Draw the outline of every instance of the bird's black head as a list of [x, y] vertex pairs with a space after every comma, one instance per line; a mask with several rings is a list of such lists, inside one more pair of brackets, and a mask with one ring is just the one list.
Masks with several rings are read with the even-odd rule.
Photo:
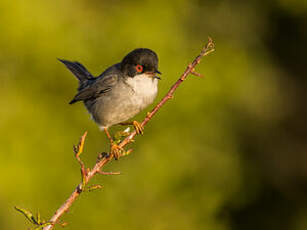
[[121, 63], [121, 69], [124, 74], [130, 76], [128, 77], [133, 77], [139, 74], [147, 73], [150, 76], [155, 77], [157, 73], [161, 74], [158, 70], [158, 58], [157, 54], [153, 51], [149, 49], [145, 48], [139, 48], [132, 51], [126, 55], [123, 59]]

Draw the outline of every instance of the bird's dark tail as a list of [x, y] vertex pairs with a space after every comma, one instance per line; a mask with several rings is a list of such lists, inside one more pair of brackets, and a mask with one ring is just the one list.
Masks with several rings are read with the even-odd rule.
[[57, 59], [61, 62], [77, 77], [80, 82], [80, 84], [85, 81], [94, 78], [84, 66], [78, 62], [73, 62], [65, 60], [59, 59]]

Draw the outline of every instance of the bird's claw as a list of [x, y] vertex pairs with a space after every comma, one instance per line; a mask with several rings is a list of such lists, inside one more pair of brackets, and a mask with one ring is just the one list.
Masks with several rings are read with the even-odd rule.
[[113, 155], [116, 160], [119, 159], [120, 155], [121, 157], [121, 153], [123, 150], [123, 148], [114, 143], [111, 143], [111, 151], [110, 151], [112, 155]]
[[144, 129], [142, 125], [138, 122], [137, 121], [133, 121], [133, 125], [137, 134], [139, 134], [143, 135], [144, 131]]

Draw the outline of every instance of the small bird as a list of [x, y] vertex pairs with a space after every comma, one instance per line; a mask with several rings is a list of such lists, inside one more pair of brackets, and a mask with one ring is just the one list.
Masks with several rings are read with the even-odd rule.
[[116, 124], [127, 125], [133, 125], [138, 135], [143, 133], [143, 128], [141, 124], [136, 121], [128, 122], [129, 120], [153, 102], [158, 92], [158, 81], [161, 78], [156, 75], [161, 73], [158, 69], [158, 55], [153, 51], [146, 48], [139, 48], [132, 51], [125, 56], [120, 63], [115, 64], [108, 68], [96, 78], [80, 63], [59, 59], [77, 78], [79, 82], [78, 92], [68, 104], [74, 104], [75, 102], [82, 101], [94, 120], [106, 134], [111, 143], [111, 152], [117, 160], [121, 150], [109, 133], [108, 128]]

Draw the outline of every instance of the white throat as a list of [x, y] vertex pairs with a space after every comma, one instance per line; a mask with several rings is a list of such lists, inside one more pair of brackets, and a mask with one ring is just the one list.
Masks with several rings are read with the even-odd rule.
[[152, 103], [156, 96], [158, 91], [158, 79], [150, 77], [149, 75], [145, 74], [142, 74], [138, 75], [134, 76], [136, 77], [126, 79], [126, 83], [131, 87], [134, 92], [134, 96], [135, 100], [139, 101], [139, 102], [143, 108], [147, 106]]
[[126, 81], [127, 84], [131, 86], [134, 91], [139, 94], [139, 93], [143, 95], [152, 94], [152, 93], [157, 91], [158, 79], [150, 77], [150, 75], [146, 74], [139, 74], [141, 75], [136, 75], [136, 76], [131, 78], [129, 77]]

